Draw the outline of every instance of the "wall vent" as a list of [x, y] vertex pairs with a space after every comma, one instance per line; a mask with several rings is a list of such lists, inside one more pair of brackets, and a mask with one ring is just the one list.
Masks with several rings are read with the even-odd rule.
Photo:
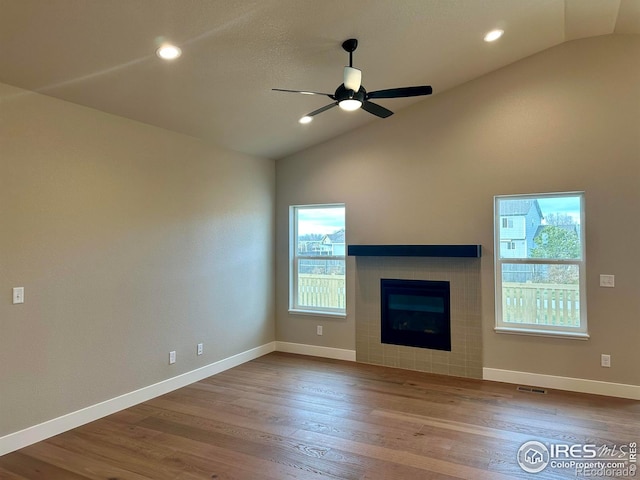
[[531, 393], [542, 394], [546, 394], [548, 390], [538, 387], [522, 386], [518, 386], [516, 391]]

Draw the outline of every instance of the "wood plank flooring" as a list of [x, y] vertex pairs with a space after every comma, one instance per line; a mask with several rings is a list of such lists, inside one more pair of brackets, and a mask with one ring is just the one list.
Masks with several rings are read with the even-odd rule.
[[228, 480], [341, 479], [373, 480], [384, 479], [458, 479], [499, 480], [519, 477], [539, 480], [575, 478], [575, 471], [548, 468], [537, 474], [525, 474], [516, 463], [516, 453], [521, 444], [529, 440], [612, 445], [640, 442], [640, 402], [629, 400], [552, 391], [547, 394], [521, 393], [512, 385], [456, 378], [354, 363], [279, 353], [272, 353], [184, 388], [10, 454], [0, 457], [0, 480], [44, 479], [49, 480], [185, 480], [208, 479]]

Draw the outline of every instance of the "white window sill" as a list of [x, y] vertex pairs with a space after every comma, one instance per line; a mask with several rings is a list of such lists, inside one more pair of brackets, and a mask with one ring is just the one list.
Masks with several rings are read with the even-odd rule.
[[289, 308], [288, 313], [294, 315], [298, 315], [315, 316], [335, 318], [346, 318], [346, 313], [342, 312], [317, 311], [313, 310], [290, 309]]
[[496, 333], [505, 334], [524, 335], [535, 336], [552, 337], [576, 340], [588, 340], [590, 337], [588, 333], [578, 332], [568, 332], [521, 328], [505, 327], [495, 327], [494, 329]]

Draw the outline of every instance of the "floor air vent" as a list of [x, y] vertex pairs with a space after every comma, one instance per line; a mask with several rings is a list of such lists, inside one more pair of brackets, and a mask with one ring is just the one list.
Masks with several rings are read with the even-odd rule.
[[531, 393], [542, 394], [546, 394], [547, 390], [542, 388], [536, 387], [522, 386], [518, 386], [516, 391]]

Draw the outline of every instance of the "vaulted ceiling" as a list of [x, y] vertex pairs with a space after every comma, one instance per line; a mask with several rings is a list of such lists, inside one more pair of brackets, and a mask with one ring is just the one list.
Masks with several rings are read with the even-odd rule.
[[[138, 0], [0, 0], [0, 82], [37, 92], [210, 141], [232, 150], [277, 159], [352, 130], [369, 122], [386, 122], [364, 111], [345, 112], [335, 107], [315, 117], [311, 124], [299, 125], [298, 118], [332, 101], [327, 98], [271, 91], [278, 88], [332, 93], [342, 82], [343, 68], [349, 58], [340, 45], [346, 38], [357, 38], [360, 44], [354, 55], [354, 65], [363, 71], [362, 83], [369, 91], [413, 85], [431, 85], [436, 95], [479, 76], [566, 41], [607, 34], [640, 34], [640, 0]], [[183, 56], [168, 63], [154, 54], [159, 45], [168, 41], [180, 46]], [[395, 112], [415, 102], [429, 102], [429, 96], [404, 99], [385, 99], [376, 102]], [[504, 30], [504, 36], [493, 44], [482, 41], [486, 32], [496, 28]]]

